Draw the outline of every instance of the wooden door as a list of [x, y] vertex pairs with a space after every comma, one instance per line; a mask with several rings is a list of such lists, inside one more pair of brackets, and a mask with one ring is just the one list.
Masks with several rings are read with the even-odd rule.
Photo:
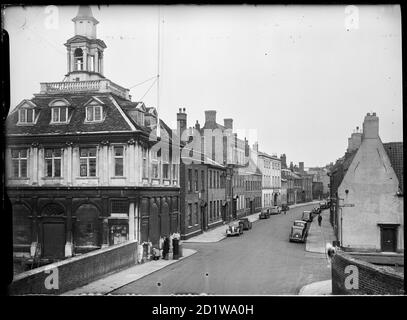
[[397, 232], [396, 234], [397, 229], [393, 227], [382, 227], [381, 232], [381, 250], [387, 252], [396, 252], [397, 246], [397, 237], [396, 239]]

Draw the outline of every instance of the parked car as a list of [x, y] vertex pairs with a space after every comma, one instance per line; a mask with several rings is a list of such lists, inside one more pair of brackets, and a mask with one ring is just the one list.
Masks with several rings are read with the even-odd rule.
[[236, 235], [240, 236], [240, 234], [243, 234], [243, 223], [242, 223], [239, 221], [235, 221], [231, 223], [230, 223], [226, 231], [226, 235], [229, 236]]
[[288, 205], [286, 204], [282, 204], [281, 210], [284, 211], [288, 211], [290, 209]]
[[301, 220], [308, 222], [311, 222], [313, 219], [311, 211], [303, 211]]
[[328, 203], [325, 201], [323, 201], [319, 203], [320, 208], [323, 210], [329, 208]]
[[303, 227], [305, 232], [305, 236], [307, 236], [308, 232], [309, 226], [308, 222], [307, 222], [303, 220], [295, 220], [293, 224], [293, 226], [296, 226]]
[[305, 228], [306, 228], [307, 224], [307, 222], [303, 220], [295, 220], [293, 224], [295, 226], [299, 226]]
[[291, 228], [291, 231], [289, 239], [290, 242], [305, 242], [306, 236], [305, 232], [305, 228], [303, 227], [293, 225]]
[[270, 218], [270, 210], [268, 209], [264, 209], [259, 215], [259, 219], [266, 219]]
[[273, 206], [272, 208], [271, 206], [270, 213], [270, 214], [274, 215], [276, 214], [280, 214], [281, 212], [281, 207], [279, 206]]
[[252, 222], [250, 222], [248, 218], [242, 218], [238, 220], [240, 221], [238, 222], [242, 222], [243, 226], [243, 230], [248, 230], [252, 229]]

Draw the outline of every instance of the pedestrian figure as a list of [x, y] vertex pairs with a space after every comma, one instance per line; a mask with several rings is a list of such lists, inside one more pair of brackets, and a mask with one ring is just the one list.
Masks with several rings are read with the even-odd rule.
[[321, 214], [319, 214], [318, 218], [318, 222], [319, 226], [321, 226], [322, 218]]
[[168, 255], [170, 247], [170, 241], [168, 237], [166, 237], [163, 244], [163, 258], [167, 260], [168, 260]]

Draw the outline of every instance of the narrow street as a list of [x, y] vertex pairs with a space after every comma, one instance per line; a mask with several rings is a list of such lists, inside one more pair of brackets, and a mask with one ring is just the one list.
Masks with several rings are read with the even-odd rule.
[[296, 295], [303, 286], [312, 282], [330, 279], [330, 269], [329, 264], [324, 254], [305, 252], [305, 244], [293, 243], [288, 242], [289, 233], [293, 220], [300, 218], [302, 211], [311, 209], [312, 205], [292, 209], [285, 214], [271, 216], [270, 219], [254, 221], [252, 230], [245, 231], [240, 237], [227, 238], [221, 241], [213, 243], [185, 243], [183, 247], [198, 250], [196, 254], [186, 259], [129, 284], [114, 291], [109, 294], [140, 294], [144, 295], [171, 294], [194, 294], [259, 295]]

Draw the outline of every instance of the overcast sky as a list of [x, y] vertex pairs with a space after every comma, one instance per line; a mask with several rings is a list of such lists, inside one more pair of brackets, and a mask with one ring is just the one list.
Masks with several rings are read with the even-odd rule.
[[[347, 146], [347, 139], [357, 125], [361, 128], [366, 112], [376, 112], [380, 122], [380, 135], [383, 142], [402, 141], [402, 78], [401, 19], [399, 6], [359, 6], [351, 8], [339, 6], [160, 6], [127, 6], [91, 6], [94, 16], [99, 21], [97, 34], [106, 44], [104, 59], [105, 77], [127, 88], [157, 75], [158, 57], [158, 24], [160, 14], [160, 88], [159, 117], [176, 129], [176, 113], [179, 107], [185, 107], [188, 115], [188, 125], [192, 127], [197, 119], [203, 126], [204, 110], [217, 109], [217, 121], [223, 125], [223, 118], [234, 118], [234, 128], [242, 130], [256, 129], [260, 150], [272, 154], [286, 154], [288, 163], [304, 161], [306, 166], [322, 166], [342, 156]], [[65, 41], [74, 35], [74, 24], [71, 20], [77, 13], [78, 7], [59, 6], [57, 20], [52, 20], [50, 7], [12, 7], [5, 11], [5, 28], [10, 34], [11, 108], [40, 90], [40, 82], [62, 81], [67, 70]], [[139, 101], [142, 97], [147, 106], [157, 106], [157, 85], [146, 94], [154, 79], [131, 89], [132, 101]]]

